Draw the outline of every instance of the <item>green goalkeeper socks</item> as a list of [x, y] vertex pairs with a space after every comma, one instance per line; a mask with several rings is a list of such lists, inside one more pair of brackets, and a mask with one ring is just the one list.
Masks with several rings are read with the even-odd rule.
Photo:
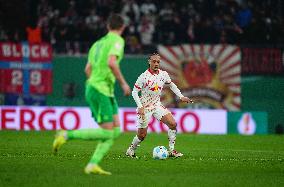
[[109, 150], [113, 144], [113, 139], [109, 139], [109, 140], [99, 142], [93, 155], [90, 161], [90, 163], [95, 164], [99, 164], [99, 163]]
[[67, 138], [70, 139], [76, 139], [93, 140], [100, 140], [104, 141], [109, 139], [113, 139], [113, 130], [109, 130], [101, 128], [96, 128], [98, 129], [89, 129], [75, 130], [67, 131]]

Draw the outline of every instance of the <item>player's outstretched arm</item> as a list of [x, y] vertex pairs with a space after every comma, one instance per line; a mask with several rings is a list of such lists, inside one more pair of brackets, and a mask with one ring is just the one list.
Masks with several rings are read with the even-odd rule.
[[181, 92], [173, 82], [172, 81], [169, 85], [171, 90], [179, 97], [182, 102], [193, 103], [193, 100], [188, 98], [189, 97], [184, 97]]
[[172, 91], [180, 98], [184, 97], [181, 92], [173, 82], [169, 83], [169, 86]]

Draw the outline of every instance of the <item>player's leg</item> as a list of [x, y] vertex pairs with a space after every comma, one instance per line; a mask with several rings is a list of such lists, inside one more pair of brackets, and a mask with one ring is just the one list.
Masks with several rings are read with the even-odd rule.
[[140, 144], [145, 138], [147, 134], [147, 131], [148, 127], [144, 127], [146, 128], [138, 128], [137, 133], [137, 134], [133, 139], [131, 144], [127, 150], [126, 153], [126, 155], [131, 157], [136, 158], [135, 152], [137, 148]]
[[[94, 117], [98, 124], [103, 124], [101, 123], [109, 122], [113, 128], [113, 107], [110, 98], [100, 93], [95, 89], [92, 87], [87, 85], [86, 90], [86, 100], [88, 103], [90, 107], [92, 114], [93, 118]], [[94, 140], [99, 140], [103, 141], [114, 138], [113, 137], [113, 130], [109, 130], [104, 128], [99, 128], [95, 129], [83, 129], [79, 130], [61, 131], [58, 132], [55, 139], [53, 143], [53, 152], [57, 154], [57, 152], [61, 146], [69, 140], [75, 139]]]
[[136, 134], [132, 141], [132, 142], [126, 152], [126, 155], [132, 157], [136, 157], [135, 152], [135, 151], [140, 144], [145, 138], [147, 134], [147, 130], [149, 121], [152, 116], [152, 113], [154, 112], [145, 111], [145, 113], [144, 120], [138, 113], [137, 116], [137, 136]]
[[108, 139], [106, 139], [100, 140], [98, 144], [97, 145], [96, 149], [89, 162], [85, 168], [85, 173], [89, 174], [91, 173], [96, 174], [111, 175], [111, 173], [103, 170], [99, 165], [99, 164], [103, 158], [108, 152], [112, 146], [114, 142], [113, 131], [113, 122], [107, 122], [105, 123], [101, 123], [100, 126], [103, 129], [111, 133], [111, 137]]
[[116, 102], [114, 102], [114, 98], [109, 97], [105, 98], [104, 97], [100, 97], [99, 107], [98, 111], [100, 111], [101, 115], [102, 116], [97, 116], [96, 119], [100, 119], [102, 120], [97, 120], [100, 125], [101, 128], [111, 133], [111, 137], [107, 139], [101, 139], [97, 146], [95, 151], [88, 164], [85, 169], [86, 174], [92, 173], [97, 174], [104, 174], [108, 175], [112, 174], [103, 170], [99, 167], [99, 164], [105, 155], [107, 154], [114, 142], [115, 135], [114, 132], [114, 125], [119, 125], [118, 111], [118, 107]]
[[112, 112], [113, 122], [111, 123], [104, 123], [100, 125], [103, 129], [109, 129], [109, 130], [113, 129], [113, 139], [102, 141], [99, 142], [95, 151], [90, 161], [87, 166], [86, 165], [85, 171], [87, 174], [91, 173], [98, 174], [102, 174], [109, 175], [112, 173], [103, 170], [103, 169], [98, 166], [100, 165], [98, 165], [103, 158], [107, 153], [113, 144], [115, 138], [116, 139], [120, 134], [120, 128], [118, 112], [118, 106], [116, 100], [115, 102], [115, 98], [110, 98], [112, 108]]
[[[64, 131], [61, 133], [65, 139], [65, 141], [75, 139], [94, 140], [98, 140], [100, 141], [97, 146], [95, 151], [90, 161], [85, 169], [85, 173], [104, 174], [108, 175], [112, 173], [102, 170], [98, 165], [104, 156], [109, 150], [113, 143], [113, 129], [114, 121], [113, 117], [114, 113], [112, 103], [110, 98], [98, 92], [97, 90], [90, 86], [87, 86], [86, 91], [86, 99], [90, 107], [93, 116], [101, 128], [93, 129], [86, 129], [78, 130]], [[56, 149], [53, 150], [58, 150], [58, 148]]]
[[116, 114], [117, 115], [113, 115], [114, 123], [113, 122], [114, 126], [114, 129], [113, 127], [114, 133], [114, 137], [115, 139], [119, 137], [121, 135], [121, 131], [120, 126], [119, 116]]
[[169, 147], [169, 155], [173, 157], [179, 157], [183, 156], [183, 154], [175, 150], [175, 144], [177, 131], [176, 127], [177, 125], [173, 116], [169, 110], [162, 106], [158, 107], [154, 113], [154, 117], [159, 120], [165, 124], [169, 127], [168, 133]]
[[[113, 128], [113, 134], [114, 138], [116, 138], [121, 134], [120, 127], [118, 112], [118, 106], [115, 98], [113, 97], [107, 97], [99, 93], [95, 90], [94, 94], [91, 94], [91, 96], [86, 96], [86, 97], [91, 109], [93, 117], [96, 119], [97, 123], [102, 123], [102, 121], [106, 122], [110, 122]], [[67, 131], [67, 135], [68, 139], [72, 139], [101, 140], [109, 139], [109, 133], [104, 129], [106, 128], [101, 128], [97, 129], [85, 129], [73, 131]], [[102, 127], [105, 125], [99, 125]]]
[[118, 106], [117, 102], [115, 98], [113, 98], [112, 101], [114, 114], [113, 116], [114, 124], [113, 122], [114, 128], [113, 127], [114, 133], [114, 137], [115, 139], [119, 137], [121, 135], [120, 122], [118, 114]]
[[74, 139], [95, 140], [101, 140], [103, 141], [109, 139], [113, 136], [113, 132], [109, 132], [110, 127], [110, 125], [112, 130], [113, 126], [113, 108], [111, 100], [111, 98], [104, 95], [97, 91], [96, 89], [89, 85], [87, 85], [86, 88], [86, 95], [85, 95], [87, 103], [88, 103], [92, 113], [92, 115], [95, 120], [102, 128], [92, 129], [83, 129], [79, 130], [67, 131], [67, 136], [68, 140]]

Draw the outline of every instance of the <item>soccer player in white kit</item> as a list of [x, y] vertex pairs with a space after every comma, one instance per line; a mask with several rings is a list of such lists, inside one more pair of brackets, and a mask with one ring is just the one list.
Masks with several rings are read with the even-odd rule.
[[[129, 147], [126, 152], [126, 155], [132, 157], [136, 157], [135, 151], [139, 145], [145, 138], [147, 134], [148, 123], [152, 116], [165, 124], [169, 127], [168, 133], [169, 147], [169, 156], [174, 157], [180, 157], [184, 155], [174, 149], [177, 131], [176, 128], [177, 125], [171, 113], [168, 109], [163, 106], [160, 100], [161, 92], [165, 84], [169, 86], [172, 91], [179, 97], [182, 102], [194, 102], [186, 96], [185, 98], [177, 87], [171, 80], [167, 72], [159, 69], [160, 65], [160, 55], [155, 53], [150, 56], [148, 62], [150, 67], [146, 71], [139, 76], [133, 88], [132, 95], [137, 105], [137, 121], [138, 119], [137, 128], [138, 128], [137, 133]], [[139, 98], [138, 93], [141, 90], [141, 95]]]

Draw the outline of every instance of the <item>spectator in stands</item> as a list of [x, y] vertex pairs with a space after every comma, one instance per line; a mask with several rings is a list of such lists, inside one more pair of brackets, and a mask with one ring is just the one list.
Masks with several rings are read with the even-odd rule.
[[149, 15], [156, 14], [157, 10], [156, 5], [152, 2], [150, 1], [152, 0], [147, 0], [141, 4], [140, 10], [143, 15]]
[[33, 23], [29, 26], [26, 29], [27, 35], [27, 39], [29, 43], [41, 43], [42, 41], [42, 31], [40, 27], [39, 27], [35, 22]]
[[[137, 41], [145, 46], [145, 33], [137, 33], [142, 24], [145, 14], [154, 28], [153, 39], [149, 40], [152, 46], [160, 43], [170, 45], [175, 45], [184, 42], [189, 42], [216, 43], [221, 42], [237, 44], [241, 43], [260, 44], [282, 44], [284, 35], [283, 26], [283, 16], [281, 12], [284, 4], [277, 0], [266, 0], [262, 1], [252, 0], [230, 0], [226, 1], [214, 0], [193, 0], [189, 3], [181, 1], [163, 1], [145, 0], [141, 1], [133, 0], [87, 0], [83, 2], [72, 0], [68, 1], [67, 6], [65, 1], [61, 0], [56, 1], [46, 0], [39, 1], [31, 1], [28, 6], [37, 7], [27, 18], [33, 18], [39, 21], [37, 23], [41, 28], [42, 41], [52, 42], [55, 48], [73, 46], [74, 41], [79, 42], [75, 45], [80, 47], [90, 45], [89, 41], [95, 40], [99, 37], [106, 33], [105, 26], [105, 21], [109, 14], [113, 12], [121, 12], [124, 16], [125, 20], [135, 31], [134, 35], [130, 32], [126, 32], [125, 37], [136, 38], [128, 41]], [[26, 40], [25, 31], [26, 26], [24, 16], [21, 17], [22, 26], [18, 23], [11, 23], [3, 25], [1, 31], [1, 40], [18, 41]], [[9, 8], [8, 3], [3, 2], [3, 7]], [[62, 50], [54, 49], [58, 51], [66, 52], [66, 48]], [[27, 11], [21, 9], [22, 13]], [[68, 41], [70, 45], [65, 45]]]
[[158, 21], [157, 23], [159, 24], [158, 29], [159, 29], [158, 33], [159, 41], [157, 42], [169, 45], [173, 44], [173, 43], [175, 39], [175, 35], [173, 26], [174, 22], [174, 12], [173, 8], [170, 3], [166, 2], [163, 7], [159, 13]]
[[252, 15], [250, 8], [245, 4], [243, 4], [240, 10], [237, 12], [236, 17], [236, 22], [241, 28], [245, 28], [246, 27], [251, 23]]
[[121, 14], [125, 16], [127, 15], [131, 20], [136, 22], [137, 23], [139, 21], [140, 17], [140, 10], [138, 4], [133, 0], [125, 0], [124, 5], [122, 9]]
[[139, 25], [138, 26], [138, 31], [140, 35], [141, 42], [144, 48], [152, 44], [153, 42], [153, 35], [155, 31], [155, 27], [153, 23], [152, 21], [151, 23], [151, 19], [148, 18], [147, 15], [144, 15]]

